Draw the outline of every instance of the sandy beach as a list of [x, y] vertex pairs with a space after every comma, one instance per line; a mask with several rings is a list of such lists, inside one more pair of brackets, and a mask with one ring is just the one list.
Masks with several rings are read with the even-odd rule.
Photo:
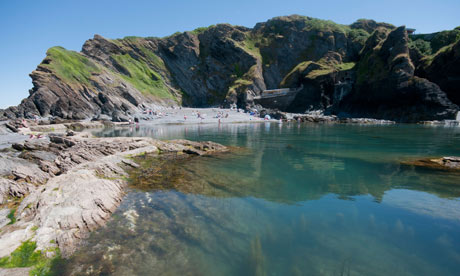
[[[209, 108], [159, 108], [152, 111], [157, 112], [157, 115], [147, 113], [136, 114], [134, 117], [140, 118], [140, 124], [199, 124], [203, 123], [210, 124], [229, 123], [252, 122], [268, 121], [254, 115], [233, 109]], [[278, 121], [276, 120], [268, 120], [271, 121]]]

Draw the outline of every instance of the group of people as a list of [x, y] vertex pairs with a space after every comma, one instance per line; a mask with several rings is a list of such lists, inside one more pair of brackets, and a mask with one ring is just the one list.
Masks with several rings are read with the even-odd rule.
[[35, 134], [37, 135], [33, 134], [30, 134], [29, 137], [29, 139], [40, 139], [44, 137], [42, 134]]
[[[43, 135], [39, 133], [40, 134], [33, 134], [33, 133], [29, 135], [29, 139], [40, 139], [44, 137]], [[20, 125], [20, 126], [24, 128], [28, 128], [29, 126], [26, 120], [24, 119], [22, 119]], [[37, 124], [38, 120], [38, 116], [34, 116], [34, 120]]]
[[215, 118], [228, 118], [229, 114], [227, 112], [224, 116], [224, 112], [222, 111], [218, 111], [216, 115], [215, 114]]
[[198, 119], [205, 119], [206, 115], [207, 114], [202, 114], [198, 111], [194, 112], [192, 112], [192, 116], [197, 116]]

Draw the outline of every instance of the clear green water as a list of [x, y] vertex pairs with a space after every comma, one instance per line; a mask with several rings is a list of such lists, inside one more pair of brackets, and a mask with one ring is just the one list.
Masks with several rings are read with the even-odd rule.
[[460, 155], [460, 128], [425, 127], [414, 125], [370, 126], [336, 125], [252, 124], [248, 125], [197, 126], [142, 127], [138, 130], [108, 130], [98, 134], [102, 136], [150, 136], [158, 138], [185, 138], [193, 140], [209, 140], [243, 148], [234, 149], [232, 153], [167, 162], [150, 159], [143, 160], [143, 167], [132, 173], [131, 180], [133, 186], [107, 226], [93, 232], [87, 243], [74, 257], [54, 269], [61, 274], [124, 275], [420, 275], [460, 275], [460, 174], [404, 166], [399, 162], [422, 157]]

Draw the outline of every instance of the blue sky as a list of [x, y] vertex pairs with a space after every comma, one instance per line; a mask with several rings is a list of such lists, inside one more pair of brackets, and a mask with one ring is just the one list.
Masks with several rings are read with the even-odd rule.
[[260, 0], [255, 1], [245, 0], [220, 1], [216, 0], [195, 0], [183, 1], [173, 0], [153, 1], [84, 0], [74, 1], [56, 0], [28, 1], [0, 0], [0, 108], [19, 104], [22, 99], [28, 96], [28, 90], [33, 87], [29, 75], [43, 59], [48, 48], [59, 45], [72, 50], [80, 51], [84, 41], [98, 34], [110, 38], [118, 38], [130, 35], [141, 36], [165, 36], [178, 31], [192, 30], [197, 27], [223, 23], [253, 27], [255, 23], [264, 21], [275, 16], [297, 14], [332, 20], [338, 23], [349, 24], [360, 18], [366, 18], [414, 28], [419, 32], [425, 33], [454, 28], [460, 25], [460, 0], [416, 1], [390, 0], [381, 1], [333, 0], [312, 1], [304, 0]]

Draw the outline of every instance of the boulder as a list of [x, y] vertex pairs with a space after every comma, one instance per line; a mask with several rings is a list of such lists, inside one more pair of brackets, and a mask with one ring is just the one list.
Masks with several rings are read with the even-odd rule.
[[130, 118], [125, 114], [118, 110], [114, 110], [112, 114], [112, 121], [115, 122], [128, 122]]

